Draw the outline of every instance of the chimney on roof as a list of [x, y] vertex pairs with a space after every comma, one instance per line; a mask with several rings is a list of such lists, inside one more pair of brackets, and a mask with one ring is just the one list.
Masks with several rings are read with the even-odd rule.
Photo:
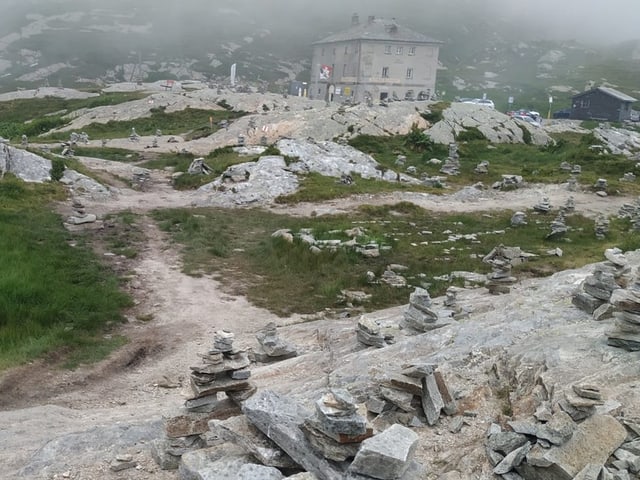
[[375, 16], [374, 15], [370, 15], [368, 18], [368, 24], [372, 24], [374, 22], [375, 18]]
[[355, 12], [352, 16], [351, 23], [352, 26], [356, 26], [359, 25], [359, 15], [356, 13]]

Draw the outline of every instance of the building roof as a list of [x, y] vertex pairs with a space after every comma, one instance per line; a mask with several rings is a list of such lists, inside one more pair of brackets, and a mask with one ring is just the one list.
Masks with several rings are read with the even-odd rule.
[[636, 99], [610, 87], [597, 87], [593, 89], [586, 92], [583, 92], [574, 96], [576, 98], [592, 92], [599, 91], [617, 99], [624, 102], [636, 102]]
[[328, 36], [314, 43], [314, 45], [320, 44], [352, 41], [357, 40], [366, 40], [396, 42], [402, 42], [424, 44], [442, 44], [443, 42], [414, 31], [398, 24], [393, 20], [370, 17], [367, 21], [360, 22], [351, 25], [349, 29], [339, 33]]

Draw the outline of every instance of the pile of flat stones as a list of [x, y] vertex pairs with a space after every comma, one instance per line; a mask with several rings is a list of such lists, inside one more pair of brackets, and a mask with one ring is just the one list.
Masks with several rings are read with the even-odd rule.
[[427, 290], [417, 286], [414, 291], [410, 295], [408, 308], [404, 311], [399, 327], [406, 330], [410, 333], [414, 332], [421, 333], [427, 332], [451, 324], [454, 320], [449, 316], [440, 316], [432, 307], [432, 300]]
[[474, 173], [479, 174], [488, 174], [489, 172], [488, 168], [489, 166], [489, 162], [487, 161], [482, 161], [475, 167], [474, 172]]
[[558, 239], [564, 236], [568, 230], [566, 223], [565, 215], [563, 211], [564, 210], [560, 210], [557, 215], [551, 223], [550, 227], [552, 231], [546, 235], [545, 239]]
[[614, 292], [627, 284], [629, 280], [628, 276], [631, 270], [629, 263], [620, 249], [614, 248], [605, 250], [605, 255], [606, 261], [596, 264], [592, 275], [588, 276], [582, 283], [579, 289], [572, 295], [572, 302], [575, 306], [588, 313], [593, 315], [594, 319], [599, 320], [611, 317], [613, 308], [609, 300]]
[[636, 270], [635, 278], [627, 288], [615, 290], [611, 295], [610, 302], [617, 310], [613, 315], [615, 319], [613, 328], [607, 332], [607, 341], [608, 345], [622, 348], [629, 351], [636, 351], [640, 350], [640, 270]]
[[368, 423], [366, 417], [366, 411], [362, 406], [357, 406], [354, 399], [349, 392], [343, 389], [333, 389], [316, 401], [314, 415], [306, 418], [301, 427], [307, 439], [314, 449], [330, 460], [341, 462], [355, 457], [362, 441], [373, 436], [373, 429]]
[[548, 197], [543, 197], [541, 201], [535, 205], [533, 207], [534, 211], [536, 211], [542, 213], [547, 213], [551, 210], [551, 206], [550, 201]]
[[[186, 452], [203, 448], [206, 444], [203, 435], [209, 431], [208, 421], [217, 418], [224, 418], [239, 413], [240, 404], [256, 392], [256, 388], [249, 380], [251, 373], [249, 369], [250, 361], [247, 353], [243, 350], [239, 350], [233, 347], [234, 334], [224, 330], [214, 333], [214, 346], [201, 356], [202, 365], [191, 367], [190, 384], [192, 392], [187, 399], [180, 414], [167, 419], [165, 423], [165, 437], [155, 441], [152, 450], [154, 458], [162, 469], [177, 469], [181, 456]], [[219, 398], [218, 394], [224, 392], [225, 398]]]
[[630, 204], [626, 203], [619, 209], [618, 216], [620, 218], [626, 218], [630, 219], [634, 231], [640, 231], [640, 196], [634, 204]]
[[522, 226], [527, 224], [526, 213], [520, 211], [516, 211], [512, 216], [510, 222], [512, 227]]
[[456, 143], [450, 143], [449, 146], [449, 153], [448, 157], [443, 164], [439, 172], [448, 175], [458, 175], [460, 172], [460, 164], [458, 152], [458, 147]]
[[73, 200], [72, 204], [73, 214], [67, 218], [63, 225], [70, 231], [76, 231], [88, 228], [99, 229], [103, 227], [103, 222], [98, 220], [96, 215], [94, 214], [87, 213], [84, 204], [78, 200]]
[[594, 226], [595, 233], [595, 237], [599, 240], [604, 240], [609, 232], [610, 222], [604, 215], [599, 215], [595, 222], [595, 228]]
[[[243, 404], [242, 410], [249, 422], [283, 451], [301, 469], [309, 473], [296, 475], [287, 478], [297, 478], [327, 480], [365, 480], [374, 478], [381, 480], [417, 480], [424, 468], [413, 459], [418, 442], [418, 435], [409, 428], [395, 424], [376, 435], [364, 416], [366, 412], [361, 405], [357, 405], [349, 392], [343, 389], [332, 389], [316, 402], [315, 411], [311, 412], [290, 398], [269, 390], [260, 391]], [[252, 477], [278, 480], [285, 477], [272, 472], [273, 476]]]
[[545, 480], [549, 479], [570, 480], [630, 479], [640, 471], [640, 442], [636, 431], [622, 423], [611, 415], [596, 413], [596, 407], [604, 403], [599, 387], [586, 384], [575, 384], [552, 409], [549, 402], [543, 402], [536, 411], [533, 418], [507, 421], [508, 431], [495, 423], [491, 425], [487, 434], [486, 451], [494, 473], [504, 479]]
[[387, 373], [385, 378], [381, 381], [376, 393], [370, 395], [366, 403], [367, 411], [379, 417], [381, 422], [386, 419], [394, 423], [402, 423], [408, 426], [415, 427], [424, 426], [425, 421], [429, 426], [437, 425], [442, 414], [453, 417], [458, 411], [458, 406], [441, 372], [436, 364], [417, 364], [408, 365], [401, 371]]
[[254, 349], [252, 355], [255, 361], [265, 363], [284, 360], [297, 356], [297, 347], [289, 342], [282, 339], [278, 334], [275, 322], [270, 322], [256, 333], [256, 338], [259, 345], [256, 349]]
[[366, 315], [361, 315], [358, 320], [356, 331], [357, 339], [359, 342], [366, 346], [373, 346], [379, 348], [385, 347], [389, 344], [394, 343], [394, 335], [389, 330], [382, 327], [378, 321]]
[[607, 180], [603, 178], [599, 178], [595, 183], [593, 187], [597, 195], [602, 196], [607, 196], [608, 182]]
[[492, 186], [493, 189], [505, 191], [517, 189], [523, 187], [525, 184], [523, 177], [519, 175], [509, 174], [503, 174], [501, 180], [494, 183]]
[[482, 261], [489, 264], [493, 270], [487, 276], [485, 285], [491, 294], [495, 295], [509, 293], [511, 285], [515, 284], [517, 279], [511, 275], [513, 257], [508, 254], [508, 249], [503, 245], [499, 245], [492, 250], [489, 254], [484, 257]]

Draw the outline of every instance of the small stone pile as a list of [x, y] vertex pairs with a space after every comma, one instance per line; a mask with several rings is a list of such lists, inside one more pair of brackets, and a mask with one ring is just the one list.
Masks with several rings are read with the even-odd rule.
[[450, 417], [457, 413], [458, 407], [441, 372], [436, 364], [413, 364], [405, 367], [402, 371], [388, 373], [379, 388], [379, 392], [368, 399], [366, 405], [369, 412], [390, 418], [395, 422], [405, 423], [409, 426], [422, 426], [424, 421], [431, 426], [437, 424], [442, 413]]
[[[102, 228], [103, 222], [97, 222], [97, 216], [94, 214], [89, 214], [86, 212], [84, 204], [78, 200], [74, 200], [72, 204], [73, 214], [65, 220], [65, 227], [69, 230], [78, 230], [78, 228], [86, 228], [90, 224], [94, 224], [92, 228]], [[80, 227], [73, 228], [76, 226], [82, 226]]]
[[572, 175], [567, 181], [567, 190], [573, 192], [577, 191], [577, 185], [578, 183], [576, 175]]
[[523, 187], [525, 183], [522, 176], [518, 175], [508, 174], [503, 174], [501, 180], [493, 184], [491, 188], [506, 191], [512, 190]]
[[355, 456], [362, 441], [373, 436], [373, 428], [368, 425], [364, 409], [359, 410], [353, 398], [349, 392], [343, 389], [333, 389], [315, 403], [316, 408], [315, 415], [306, 419], [301, 427], [307, 439], [315, 450], [330, 460], [337, 461], [345, 461]]
[[132, 187], [142, 190], [150, 183], [151, 179], [151, 173], [149, 169], [137, 167], [134, 167], [132, 175]]
[[[511, 430], [505, 432], [498, 424], [492, 424], [489, 430], [486, 443], [486, 449], [490, 463], [494, 466], [493, 473], [507, 479], [523, 479], [528, 480], [557, 479], [629, 479], [629, 473], [637, 469], [633, 462], [640, 459], [632, 452], [634, 444], [624, 444], [627, 434], [625, 428], [613, 416], [596, 414], [577, 424], [568, 413], [558, 409], [552, 415], [549, 411], [546, 419], [539, 422], [533, 419], [511, 421], [507, 423]], [[616, 460], [624, 457], [624, 462]]]
[[631, 351], [636, 351], [640, 350], [640, 270], [637, 270], [633, 281], [628, 288], [615, 290], [611, 295], [610, 302], [618, 311], [614, 312], [615, 321], [614, 326], [607, 334], [607, 343], [612, 346], [619, 347]]
[[482, 161], [475, 167], [474, 172], [474, 173], [479, 174], [488, 174], [489, 172], [488, 168], [489, 166], [489, 162], [487, 161]]
[[[215, 333], [213, 346], [206, 354], [199, 354], [203, 362], [200, 366], [191, 367], [191, 387], [192, 393], [188, 398], [180, 414], [165, 421], [165, 437], [156, 440], [152, 446], [153, 457], [162, 469], [177, 469], [182, 456], [187, 452], [203, 448], [207, 445], [203, 437], [209, 430], [208, 422], [213, 419], [225, 418], [239, 413], [238, 405], [255, 393], [256, 388], [248, 379], [251, 373], [248, 367], [250, 363], [247, 353], [233, 348], [234, 333], [222, 330]], [[218, 399], [219, 392], [225, 392], [227, 399]]]
[[361, 343], [367, 346], [374, 346], [378, 348], [384, 347], [394, 341], [394, 337], [392, 333], [386, 331], [373, 319], [365, 315], [361, 315], [358, 321], [357, 330], [357, 340]]
[[578, 164], [574, 164], [570, 172], [573, 175], [578, 175], [582, 173], [581, 167], [582, 166]]
[[585, 384], [574, 384], [572, 388], [564, 393], [564, 398], [558, 401], [558, 405], [562, 410], [570, 416], [573, 421], [581, 421], [595, 414], [597, 405], [604, 405], [603, 397], [598, 387], [593, 385]]
[[575, 211], [575, 201], [574, 196], [570, 195], [565, 203], [564, 208], [563, 206], [564, 211], [569, 213]]
[[408, 308], [404, 312], [403, 317], [400, 322], [400, 328], [422, 333], [446, 326], [453, 321], [449, 318], [439, 318], [438, 313], [431, 308], [432, 301], [428, 291], [420, 287], [416, 287], [413, 293], [410, 295]]
[[595, 222], [595, 235], [598, 240], [604, 240], [609, 231], [610, 221], [603, 215], [599, 215]]
[[618, 179], [622, 182], [635, 182], [636, 180], [636, 176], [635, 174], [631, 172], [628, 172], [624, 174], [622, 178]]
[[526, 213], [520, 211], [516, 211], [512, 216], [510, 221], [512, 227], [515, 227], [528, 224], [527, 223], [526, 218]]
[[551, 206], [550, 201], [548, 197], [543, 197], [541, 201], [532, 207], [535, 211], [543, 213], [547, 213], [551, 210]]
[[551, 229], [550, 233], [546, 235], [545, 239], [557, 239], [562, 237], [567, 232], [568, 228], [566, 224], [565, 216], [563, 211], [561, 209], [557, 215], [550, 225]]
[[640, 231], [640, 198], [637, 198], [634, 204], [630, 204], [626, 203], [621, 207], [618, 213], [618, 218], [626, 218], [630, 219], [634, 231]]
[[276, 326], [274, 322], [269, 322], [267, 325], [256, 333], [256, 338], [259, 344], [258, 348], [254, 350], [253, 355], [255, 361], [264, 363], [288, 359], [297, 356], [297, 347], [294, 345], [280, 338], [277, 332]]
[[607, 318], [606, 312], [610, 312], [609, 301], [613, 292], [619, 289], [628, 282], [627, 276], [630, 271], [630, 266], [620, 249], [615, 248], [605, 250], [605, 258], [608, 260], [595, 266], [593, 274], [587, 277], [582, 284], [580, 289], [573, 294], [572, 303], [577, 307], [593, 315], [596, 320]]
[[212, 171], [211, 168], [204, 163], [204, 158], [200, 157], [193, 160], [190, 165], [187, 172], [193, 175], [207, 175], [213, 172]]
[[249, 421], [288, 455], [291, 459], [308, 473], [304, 478], [316, 478], [326, 480], [356, 480], [368, 478], [387, 480], [418, 478], [423, 468], [413, 460], [419, 436], [407, 427], [396, 424], [375, 435], [359, 408], [347, 390], [333, 389], [316, 402], [314, 414], [294, 401], [284, 396], [268, 390], [261, 391], [242, 405], [243, 412]]
[[606, 196], [607, 192], [608, 184], [607, 180], [602, 178], [599, 178], [595, 183], [593, 187], [596, 193], [597, 194], [601, 196]]
[[504, 245], [499, 245], [492, 250], [489, 254], [484, 257], [482, 261], [489, 264], [493, 271], [487, 275], [487, 279], [485, 285], [488, 289], [490, 294], [495, 294], [510, 293], [510, 286], [516, 283], [517, 279], [511, 275], [512, 266], [512, 259]]

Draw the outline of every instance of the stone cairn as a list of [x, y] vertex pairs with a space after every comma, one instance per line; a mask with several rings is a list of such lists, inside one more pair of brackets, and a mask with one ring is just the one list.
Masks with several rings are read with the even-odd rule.
[[557, 215], [550, 225], [551, 229], [550, 233], [546, 235], [545, 239], [557, 239], [562, 237], [567, 232], [568, 228], [566, 224], [564, 212], [562, 209]]
[[567, 190], [571, 192], [576, 192], [578, 183], [577, 176], [573, 175], [571, 175], [569, 179], [567, 181]]
[[526, 213], [520, 211], [516, 211], [512, 216], [510, 221], [512, 227], [522, 226], [527, 224], [526, 217]]
[[634, 204], [630, 204], [626, 203], [620, 208], [618, 213], [618, 217], [623, 219], [626, 218], [630, 219], [634, 231], [640, 231], [640, 196]]
[[[199, 357], [203, 360], [201, 365], [191, 367], [190, 384], [192, 393], [185, 402], [183, 411], [178, 416], [165, 420], [165, 437], [155, 441], [151, 452], [161, 469], [176, 469], [182, 455], [186, 452], [206, 447], [206, 442], [202, 436], [209, 431], [208, 420], [225, 418], [239, 413], [238, 406], [256, 392], [256, 387], [248, 380], [251, 374], [249, 369], [250, 361], [246, 352], [233, 347], [234, 333], [222, 330], [215, 333], [213, 347]], [[218, 393], [225, 392], [227, 399], [218, 399]]]
[[541, 201], [535, 205], [533, 207], [534, 210], [541, 213], [547, 213], [551, 210], [551, 206], [550, 201], [548, 197], [543, 197]]
[[595, 319], [601, 320], [608, 317], [607, 311], [612, 314], [609, 302], [613, 292], [619, 289], [628, 282], [627, 276], [630, 271], [630, 266], [620, 249], [615, 248], [605, 250], [605, 255], [606, 261], [596, 265], [593, 274], [587, 277], [583, 282], [580, 289], [573, 294], [572, 303], [577, 307], [594, 316]]
[[474, 173], [479, 174], [488, 174], [489, 172], [488, 168], [489, 166], [489, 162], [487, 161], [482, 161], [475, 167], [474, 172]]
[[[315, 411], [311, 412], [288, 397], [268, 390], [261, 391], [243, 404], [242, 410], [249, 421], [288, 455], [300, 467], [311, 474], [304, 477], [331, 480], [375, 478], [381, 480], [394, 480], [406, 478], [418, 478], [424, 468], [413, 460], [418, 441], [418, 434], [401, 425], [395, 424], [375, 435], [365, 416], [366, 411], [362, 405], [357, 405], [348, 391], [335, 388], [324, 395], [315, 403]], [[283, 478], [281, 472], [271, 476], [237, 477], [242, 478]]]
[[439, 420], [442, 413], [448, 416], [455, 416], [459, 408], [441, 372], [436, 364], [421, 364], [406, 365], [400, 372], [389, 372], [379, 386], [378, 392], [370, 396], [366, 403], [367, 410], [373, 414], [414, 427], [423, 426], [425, 421], [430, 426], [435, 425]]
[[511, 275], [512, 265], [511, 257], [507, 254], [507, 250], [503, 245], [499, 245], [492, 250], [489, 254], [484, 257], [482, 261], [489, 264], [493, 271], [487, 275], [487, 279], [485, 285], [488, 289], [490, 293], [495, 295], [510, 292], [510, 286], [516, 283], [517, 279]]
[[440, 173], [448, 175], [459, 175], [460, 165], [458, 150], [458, 146], [455, 142], [449, 144], [449, 153], [448, 157], [440, 169]]
[[394, 342], [394, 335], [391, 333], [384, 330], [377, 321], [365, 315], [361, 315], [358, 321], [356, 332], [358, 341], [367, 346], [373, 346], [379, 348], [385, 347], [385, 346]]
[[503, 174], [501, 180], [496, 182], [492, 184], [492, 188], [498, 190], [505, 191], [514, 190], [523, 187], [525, 184], [523, 177], [519, 175], [507, 174]]
[[607, 196], [608, 183], [606, 179], [600, 178], [599, 178], [595, 183], [593, 187], [597, 195], [602, 196]]
[[373, 428], [368, 424], [364, 409], [359, 409], [350, 393], [343, 389], [333, 389], [316, 401], [314, 415], [307, 418], [301, 427], [312, 447], [326, 458], [335, 461], [344, 461], [355, 456], [362, 441], [373, 436]]
[[599, 215], [595, 222], [595, 235], [598, 240], [604, 240], [606, 236], [609, 232], [610, 221], [603, 215]]
[[431, 308], [432, 301], [428, 291], [417, 286], [413, 293], [411, 293], [409, 300], [409, 306], [405, 311], [403, 317], [400, 322], [400, 328], [415, 332], [423, 333], [429, 331], [445, 326], [451, 323], [451, 318], [439, 318], [438, 313]]
[[636, 180], [636, 175], [632, 172], [626, 172], [619, 180], [622, 182], [635, 182]]
[[187, 173], [194, 175], [207, 175], [213, 172], [212, 171], [211, 168], [205, 164], [203, 156], [193, 160], [190, 165], [188, 169]]
[[255, 334], [259, 345], [253, 352], [254, 361], [265, 363], [288, 359], [297, 356], [297, 347], [289, 342], [285, 341], [278, 335], [276, 326], [274, 322], [270, 322]]
[[637, 474], [640, 464], [636, 441], [627, 439], [625, 427], [613, 416], [596, 413], [596, 407], [604, 403], [602, 393], [597, 386], [579, 383], [571, 386], [552, 410], [548, 402], [542, 402], [532, 418], [508, 421], [509, 430], [504, 431], [500, 425], [493, 423], [489, 429], [485, 445], [488, 458], [493, 467], [493, 473], [503, 478], [550, 479], [572, 478], [580, 480], [599, 479], [630, 479], [629, 473]]
[[615, 319], [613, 328], [607, 332], [607, 343], [612, 346], [619, 347], [631, 351], [636, 351], [640, 350], [640, 268], [638, 268], [634, 278], [628, 288], [615, 290], [611, 295], [610, 302], [617, 310], [613, 315]]
[[564, 206], [563, 205], [563, 210], [568, 213], [574, 212], [575, 210], [575, 199], [571, 194], [567, 199]]

